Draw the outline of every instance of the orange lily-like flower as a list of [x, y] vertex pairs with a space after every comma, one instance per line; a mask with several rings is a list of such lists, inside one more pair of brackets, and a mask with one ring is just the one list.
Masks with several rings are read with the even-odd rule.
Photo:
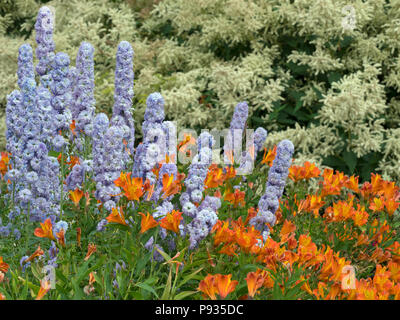
[[152, 228], [156, 227], [158, 224], [158, 223], [151, 214], [147, 213], [147, 215], [144, 214], [140, 212], [139, 213], [142, 217], [141, 224], [141, 228], [140, 233], [143, 233]]
[[321, 172], [315, 165], [314, 163], [309, 163], [311, 162], [306, 161], [303, 166], [296, 166], [294, 165], [289, 168], [289, 178], [296, 182], [300, 180], [306, 179], [310, 179], [319, 176]]
[[179, 192], [181, 189], [181, 182], [184, 178], [185, 176], [184, 174], [180, 174], [178, 173], [176, 178], [174, 181], [174, 175], [172, 174], [173, 175], [164, 174], [162, 180], [163, 188], [162, 190], [164, 193], [162, 198], [164, 199]]
[[216, 277], [215, 281], [218, 292], [219, 295], [224, 299], [229, 294], [234, 291], [239, 281], [235, 280], [231, 281], [232, 274], [226, 275], [225, 275], [218, 274], [214, 276]]
[[122, 207], [118, 208], [112, 208], [112, 213], [105, 219], [109, 222], [112, 222], [127, 226], [124, 215], [122, 209]]
[[244, 201], [245, 196], [245, 192], [237, 189], [236, 188], [234, 192], [232, 192], [229, 190], [227, 190], [224, 196], [224, 200], [229, 202], [235, 206], [233, 207], [237, 207], [238, 205], [243, 206], [245, 203], [245, 199]]
[[282, 243], [284, 243], [289, 239], [290, 235], [294, 233], [296, 229], [296, 228], [295, 224], [290, 221], [286, 220], [285, 220], [282, 228], [280, 232], [281, 242]]
[[41, 286], [39, 290], [38, 294], [35, 300], [41, 300], [47, 293], [51, 288], [51, 285], [49, 280], [42, 280], [41, 282]]
[[0, 294], [0, 301], [5, 300], [6, 300], [6, 298], [1, 292]]
[[273, 149], [268, 151], [268, 154], [266, 148], [264, 148], [264, 152], [263, 159], [261, 162], [263, 164], [269, 164], [267, 165], [272, 166], [273, 160], [275, 159], [276, 155], [277, 146], [275, 145]]
[[238, 256], [238, 253], [237, 255], [236, 251], [238, 248], [238, 246], [234, 243], [229, 243], [225, 245], [218, 251], [218, 253], [223, 254], [225, 254], [229, 256]]
[[192, 150], [187, 148], [192, 145], [196, 145], [196, 139], [189, 134], [184, 134], [184, 140], [179, 143], [177, 147], [179, 153], [186, 154], [184, 155], [191, 156]]
[[204, 279], [200, 281], [198, 289], [200, 291], [206, 296], [213, 300], [214, 300], [218, 299], [216, 298], [217, 288], [215, 284], [215, 276], [208, 274]]
[[247, 253], [251, 250], [254, 245], [258, 243], [258, 241], [262, 239], [262, 237], [259, 231], [254, 228], [254, 226], [250, 226], [252, 227], [247, 230], [243, 227], [239, 227], [234, 230], [235, 232], [235, 239], [236, 243], [240, 246], [243, 251]]
[[90, 260], [89, 259], [93, 253], [95, 253], [97, 250], [97, 248], [95, 244], [91, 243], [89, 243], [88, 247], [88, 251], [84, 259], [84, 261]]
[[45, 238], [47, 238], [55, 241], [56, 240], [53, 234], [52, 228], [53, 228], [50, 218], [47, 218], [44, 223], [40, 223], [41, 227], [42, 228], [36, 228], [34, 232], [34, 235], [38, 237]]
[[223, 222], [222, 226], [218, 227], [214, 236], [214, 245], [217, 246], [221, 243], [228, 243], [234, 240], [234, 231], [230, 229], [229, 228], [229, 222], [227, 221], [224, 222]]
[[389, 216], [392, 216], [399, 206], [400, 204], [400, 202], [396, 201], [393, 199], [386, 199], [385, 202], [385, 209]]
[[179, 226], [180, 222], [183, 218], [182, 216], [182, 212], [174, 210], [173, 211], [167, 214], [164, 218], [160, 220], [160, 226], [165, 229], [172, 231], [176, 233], [179, 233]]
[[56, 236], [60, 245], [63, 245], [61, 246], [65, 247], [65, 233], [64, 229], [61, 229], [57, 234], [56, 232]]
[[247, 275], [247, 277], [245, 279], [247, 283], [248, 290], [249, 296], [253, 298], [256, 293], [258, 289], [262, 287], [264, 283], [264, 277], [261, 273], [253, 272], [249, 272]]
[[212, 164], [210, 167], [205, 180], [205, 187], [208, 188], [215, 188], [223, 184], [224, 180], [225, 180], [225, 176], [223, 173], [223, 169], [218, 167], [216, 164]]
[[5, 175], [9, 168], [9, 153], [5, 152], [1, 152], [0, 165], [0, 173], [3, 177]]
[[231, 179], [235, 177], [236, 177], [236, 169], [232, 166], [229, 166], [225, 167], [225, 180]]
[[37, 257], [38, 257], [44, 254], [44, 252], [40, 247], [39, 245], [37, 249], [28, 259], [27, 259], [23, 262], [26, 263], [27, 263], [31, 261]]
[[383, 197], [378, 197], [380, 198], [373, 198], [373, 199], [370, 204], [369, 209], [370, 209], [374, 212], [378, 212], [383, 211], [384, 207], [385, 201]]
[[74, 120], [73, 119], [69, 127], [71, 132], [75, 137], [76, 135], [76, 130], [75, 132], [76, 126], [76, 121]]
[[124, 196], [129, 200], [133, 200], [138, 201], [143, 194], [144, 193], [143, 188], [143, 181], [141, 178], [137, 178], [135, 177], [131, 179], [131, 173], [126, 174], [123, 172], [121, 172], [120, 177], [114, 181], [115, 185], [122, 188], [124, 191]]
[[359, 177], [355, 177], [354, 175], [348, 178], [350, 179], [347, 182], [345, 186], [351, 190], [352, 190], [357, 193], [360, 191], [359, 188]]
[[0, 258], [0, 272], [3, 272], [4, 274], [7, 273], [8, 269], [9, 269], [9, 265], [3, 261], [3, 257], [1, 255]]
[[72, 169], [76, 164], [80, 164], [80, 160], [78, 156], [70, 156], [70, 160], [65, 163], [69, 165], [69, 169], [72, 170]]
[[69, 197], [73, 202], [76, 205], [74, 206], [78, 206], [80, 201], [84, 194], [83, 191], [78, 188], [77, 188], [73, 191], [69, 191]]

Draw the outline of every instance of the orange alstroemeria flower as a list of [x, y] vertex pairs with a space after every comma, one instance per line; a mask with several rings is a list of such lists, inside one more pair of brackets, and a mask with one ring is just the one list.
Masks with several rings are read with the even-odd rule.
[[88, 250], [86, 255], [84, 259], [84, 261], [87, 261], [90, 257], [91, 255], [97, 251], [97, 246], [95, 244], [91, 243], [89, 243], [88, 246]]
[[149, 214], [148, 212], [146, 216], [144, 213], [139, 212], [139, 213], [142, 217], [141, 222], [141, 228], [140, 233], [143, 233], [152, 228], [156, 227], [158, 224], [158, 223], [150, 213]]
[[64, 247], [65, 247], [65, 233], [64, 229], [61, 229], [57, 234], [56, 232], [56, 237], [58, 241], [58, 243]]
[[214, 236], [214, 245], [217, 246], [222, 243], [228, 243], [234, 240], [234, 231], [230, 229], [229, 228], [229, 223], [228, 221], [224, 221], [222, 225], [222, 220], [221, 222], [222, 226], [217, 229]]
[[247, 275], [247, 277], [245, 279], [247, 283], [248, 291], [249, 296], [253, 298], [256, 293], [258, 289], [262, 287], [264, 283], [264, 277], [262, 274], [255, 272], [249, 272]]
[[273, 160], [274, 160], [276, 156], [277, 146], [275, 145], [273, 149], [268, 150], [268, 154], [266, 148], [264, 148], [264, 152], [263, 159], [261, 162], [263, 164], [269, 164], [267, 165], [272, 166]]
[[49, 280], [42, 280], [41, 282], [41, 286], [39, 290], [38, 294], [35, 300], [41, 300], [47, 293], [51, 288], [51, 285]]
[[163, 190], [163, 195], [162, 199], [164, 199], [181, 191], [181, 183], [185, 176], [185, 174], [180, 174], [178, 173], [176, 178], [174, 181], [174, 175], [172, 174], [173, 175], [164, 174], [162, 180], [163, 187], [162, 192]]
[[83, 191], [78, 188], [77, 188], [73, 191], [69, 190], [69, 197], [73, 202], [76, 205], [74, 206], [78, 206], [80, 201], [84, 194]]
[[225, 299], [227, 295], [234, 291], [239, 281], [235, 280], [231, 281], [232, 274], [226, 275], [216, 274], [215, 277], [215, 281], [216, 287], [218, 291], [217, 291], [221, 298]]
[[0, 258], [0, 272], [3, 272], [4, 274], [7, 273], [8, 269], [9, 269], [9, 265], [3, 261], [3, 257], [1, 255]]
[[118, 211], [118, 208], [112, 208], [112, 213], [105, 219], [109, 222], [112, 222], [127, 226], [123, 212], [121, 206]]
[[243, 251], [247, 253], [251, 250], [253, 246], [259, 242], [262, 238], [262, 237], [259, 231], [254, 228], [254, 226], [250, 226], [252, 227], [247, 230], [245, 230], [245, 228], [240, 227], [235, 229], [235, 239], [236, 243], [240, 246]]
[[285, 220], [282, 228], [280, 232], [281, 242], [281, 243], [285, 243], [289, 238], [291, 234], [295, 232], [296, 228], [295, 224], [290, 221], [286, 220]]
[[38, 237], [45, 238], [47, 238], [55, 241], [56, 240], [53, 234], [52, 228], [53, 228], [50, 218], [47, 218], [44, 223], [40, 223], [41, 227], [42, 228], [36, 228], [34, 232], [34, 235]]
[[224, 195], [224, 200], [229, 202], [235, 206], [233, 207], [237, 207], [238, 205], [243, 206], [245, 205], [245, 199], [244, 201], [245, 196], [245, 192], [237, 189], [236, 188], [234, 192], [232, 192], [229, 190], [228, 189]]
[[314, 165], [316, 164], [306, 161], [303, 166], [298, 166], [292, 165], [289, 169], [289, 178], [296, 182], [297, 181], [305, 179], [309, 179], [314, 178], [319, 176], [321, 172], [319, 168]]
[[215, 276], [208, 274], [204, 279], [200, 281], [199, 286], [197, 290], [202, 292], [204, 295], [209, 297], [210, 299], [214, 300], [218, 299], [216, 297], [217, 289], [215, 283]]
[[160, 220], [160, 226], [165, 229], [172, 231], [176, 233], [179, 233], [179, 226], [180, 222], [183, 218], [182, 216], [182, 212], [174, 210], [173, 211], [167, 214], [164, 218]]
[[0, 165], [0, 173], [3, 177], [5, 175], [9, 168], [9, 153], [5, 152], [1, 152]]
[[143, 188], [143, 181], [141, 178], [137, 178], [135, 177], [131, 179], [131, 173], [126, 174], [123, 172], [121, 172], [120, 177], [114, 181], [115, 185], [123, 189], [124, 192], [122, 194], [129, 200], [133, 200], [138, 201], [143, 194], [144, 193]]
[[220, 186], [224, 183], [225, 177], [224, 172], [223, 174], [223, 169], [218, 167], [216, 164], [212, 164], [209, 168], [205, 181], [205, 187], [208, 188], [216, 188]]
[[37, 249], [29, 258], [24, 261], [24, 263], [27, 263], [31, 261], [37, 257], [38, 257], [44, 254], [44, 251], [40, 248], [40, 244]]
[[231, 179], [236, 177], [236, 171], [234, 167], [232, 166], [229, 166], [225, 167], [225, 180]]

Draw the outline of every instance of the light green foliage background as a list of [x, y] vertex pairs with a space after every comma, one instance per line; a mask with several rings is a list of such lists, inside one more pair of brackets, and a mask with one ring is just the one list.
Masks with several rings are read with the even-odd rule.
[[[265, 146], [270, 148], [281, 139], [291, 139], [296, 147], [295, 163], [312, 161], [323, 167], [328, 166], [368, 179], [371, 171], [382, 173], [385, 179], [400, 180], [400, 38], [400, 0], [349, 1], [343, 0], [174, 0], [152, 1], [93, 0], [51, 1], [18, 0], [0, 2], [0, 111], [5, 109], [6, 95], [16, 88], [17, 51], [20, 44], [27, 42], [35, 47], [33, 27], [38, 8], [45, 3], [56, 8], [56, 26], [54, 36], [57, 51], [69, 53], [73, 66], [80, 41], [89, 41], [95, 48], [96, 99], [98, 111], [110, 113], [113, 103], [113, 83], [116, 47], [121, 40], [130, 40], [135, 51], [134, 115], [139, 135], [147, 94], [159, 90], [165, 98], [167, 119], [176, 120], [180, 126], [195, 128], [223, 128], [229, 125], [234, 106], [240, 101], [247, 100], [250, 108], [249, 127], [263, 126], [270, 132]], [[353, 6], [356, 15], [354, 30], [345, 30], [341, 24], [346, 15], [341, 10], [347, 5]], [[4, 145], [4, 116], [0, 128]]]

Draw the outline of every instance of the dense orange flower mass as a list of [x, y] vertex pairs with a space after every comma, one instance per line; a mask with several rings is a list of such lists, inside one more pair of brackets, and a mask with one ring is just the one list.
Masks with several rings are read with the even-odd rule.
[[127, 226], [127, 224], [125, 220], [124, 214], [121, 207], [119, 208], [112, 208], [112, 213], [105, 219], [109, 222], [111, 222]]
[[149, 214], [148, 212], [146, 216], [144, 213], [139, 212], [139, 213], [142, 217], [141, 222], [141, 228], [140, 233], [143, 233], [152, 228], [156, 227], [158, 224], [158, 223], [150, 213]]
[[34, 235], [38, 237], [45, 238], [47, 238], [55, 241], [56, 240], [53, 234], [53, 230], [52, 229], [53, 227], [50, 218], [47, 218], [44, 223], [40, 223], [41, 227], [42, 228], [36, 228], [34, 232]]
[[213, 300], [217, 299], [216, 295], [218, 294], [222, 299], [226, 299], [227, 295], [234, 291], [238, 283], [238, 280], [231, 280], [232, 274], [227, 275], [217, 274], [213, 275], [209, 274], [200, 282], [198, 289], [200, 291], [207, 297]]
[[314, 164], [307, 161], [306, 161], [303, 166], [298, 166], [292, 165], [289, 169], [289, 173], [288, 177], [294, 181], [296, 182], [297, 181], [305, 179], [309, 179], [314, 178], [319, 176], [321, 172]]
[[123, 172], [121, 172], [120, 177], [114, 181], [115, 185], [123, 189], [123, 195], [129, 200], [133, 200], [138, 201], [142, 196], [144, 192], [143, 187], [143, 181], [141, 178], [137, 178], [135, 177], [131, 179], [131, 173], [126, 174]]
[[182, 216], [182, 212], [174, 210], [173, 211], [167, 214], [164, 218], [160, 220], [160, 226], [165, 229], [172, 231], [176, 233], [179, 233], [179, 226], [180, 222], [183, 218]]

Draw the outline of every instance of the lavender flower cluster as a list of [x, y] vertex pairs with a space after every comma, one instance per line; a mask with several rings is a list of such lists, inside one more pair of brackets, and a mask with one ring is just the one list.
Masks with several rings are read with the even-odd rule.
[[229, 156], [233, 152], [235, 148], [239, 147], [237, 144], [240, 144], [240, 148], [241, 150], [242, 138], [248, 116], [248, 104], [245, 102], [241, 102], [236, 105], [232, 119], [230, 124], [230, 128], [225, 138], [224, 151], [225, 163], [231, 162], [230, 156]]
[[[115, 121], [126, 126], [124, 137], [127, 144], [127, 147], [132, 155], [134, 152], [134, 138], [135, 131], [131, 108], [132, 106], [134, 73], [133, 70], [133, 57], [134, 53], [130, 43], [126, 41], [121, 41], [118, 46], [116, 57], [115, 84], [114, 101], [113, 114], [111, 122], [114, 126], [114, 121]], [[118, 121], [113, 119], [118, 118]]]
[[136, 149], [132, 174], [133, 176], [147, 179], [152, 183], [156, 183], [156, 177], [151, 171], [165, 154], [166, 137], [163, 122], [165, 116], [164, 111], [164, 100], [160, 93], [156, 92], [149, 95], [146, 102], [147, 105], [142, 126], [143, 134], [143, 141]]
[[114, 183], [114, 182], [120, 175], [125, 166], [124, 158], [123, 139], [123, 130], [118, 126], [109, 126], [109, 120], [106, 114], [100, 113], [94, 119], [92, 140], [93, 148], [93, 172], [96, 185], [95, 197], [102, 202], [108, 202], [106, 210], [110, 209], [115, 206], [115, 201], [118, 201], [120, 190]]
[[[190, 248], [191, 250], [195, 249], [198, 245], [200, 241], [208, 235], [212, 228], [218, 220], [216, 212], [219, 208], [221, 204], [219, 198], [207, 196], [202, 202], [204, 186], [204, 183], [209, 167], [212, 162], [212, 148], [215, 143], [214, 139], [207, 131], [200, 134], [197, 142], [198, 148], [198, 153], [194, 158], [188, 169], [188, 175], [185, 181], [186, 191], [182, 194], [180, 198], [183, 214], [189, 217], [193, 218], [187, 225], [181, 224], [180, 227], [182, 236], [189, 234]], [[196, 204], [200, 204], [197, 208]]]
[[[71, 109], [72, 117], [76, 122], [76, 134], [79, 138], [81, 132], [84, 132], [86, 135], [91, 136], [92, 130], [92, 124], [95, 112], [94, 83], [94, 48], [90, 43], [82, 42], [79, 48], [76, 60], [76, 69], [70, 70], [70, 79], [71, 85], [74, 89], [73, 94], [73, 103], [71, 103]], [[77, 143], [78, 149], [82, 150], [82, 141], [78, 138]]]
[[291, 141], [287, 140], [282, 140], [277, 147], [277, 154], [269, 171], [266, 185], [266, 189], [264, 194], [259, 201], [258, 206], [259, 210], [257, 216], [254, 217], [248, 222], [263, 234], [264, 241], [266, 240], [269, 234], [269, 230], [266, 223], [269, 223], [272, 227], [276, 221], [275, 213], [279, 207], [279, 200], [282, 196], [292, 160], [292, 156], [294, 152], [294, 147]]
[[53, 39], [54, 17], [51, 11], [48, 7], [45, 6], [40, 8], [35, 25], [37, 47], [36, 51], [36, 55], [39, 60], [36, 69], [37, 74], [41, 77], [46, 76], [51, 68], [52, 62], [54, 58], [54, 54], [55, 46]]
[[50, 74], [51, 79], [50, 86], [52, 94], [51, 104], [54, 111], [54, 132], [53, 145], [56, 151], [61, 151], [67, 142], [62, 135], [58, 134], [60, 130], [68, 129], [72, 121], [72, 114], [69, 108], [72, 100], [71, 87], [71, 82], [69, 76], [69, 66], [70, 60], [67, 54], [60, 52], [55, 55]]

